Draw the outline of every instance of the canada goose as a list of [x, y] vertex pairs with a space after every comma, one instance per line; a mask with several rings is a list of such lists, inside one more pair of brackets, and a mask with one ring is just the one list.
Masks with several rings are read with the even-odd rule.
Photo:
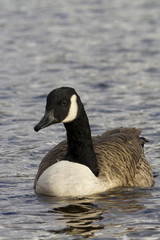
[[143, 145], [146, 141], [145, 138], [139, 137], [141, 130], [133, 128], [119, 128], [105, 132], [102, 136], [92, 137], [87, 116], [80, 98], [74, 89], [69, 87], [61, 87], [50, 92], [47, 97], [47, 101], [45, 115], [35, 127], [34, 130], [37, 131], [52, 124], [59, 123], [63, 123], [67, 132], [67, 140], [63, 141], [49, 151], [40, 164], [35, 180], [34, 187], [36, 192], [39, 194], [51, 196], [76, 196], [89, 195], [102, 192], [112, 188], [124, 186], [137, 187], [151, 187], [154, 183], [152, 170], [150, 165], [144, 155]]

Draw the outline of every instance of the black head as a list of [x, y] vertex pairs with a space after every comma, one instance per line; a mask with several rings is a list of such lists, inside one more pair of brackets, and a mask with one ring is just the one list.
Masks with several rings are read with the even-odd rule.
[[67, 123], [72, 121], [75, 120], [78, 115], [80, 98], [79, 97], [74, 89], [69, 87], [62, 87], [52, 91], [48, 94], [47, 99], [45, 115], [35, 127], [34, 130], [37, 131], [48, 126], [52, 124], [59, 123]]

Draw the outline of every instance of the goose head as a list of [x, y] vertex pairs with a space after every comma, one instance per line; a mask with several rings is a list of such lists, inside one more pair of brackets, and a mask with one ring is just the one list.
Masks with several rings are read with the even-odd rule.
[[36, 132], [42, 129], [51, 125], [51, 124], [62, 123], [67, 123], [71, 122], [77, 118], [81, 109], [82, 105], [79, 97], [75, 90], [75, 89], [68, 87], [62, 87], [52, 91], [48, 94], [47, 99], [45, 114], [39, 122], [34, 128]]

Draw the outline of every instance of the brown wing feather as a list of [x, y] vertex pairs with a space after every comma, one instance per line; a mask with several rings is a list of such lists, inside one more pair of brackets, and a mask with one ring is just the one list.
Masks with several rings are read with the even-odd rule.
[[[139, 136], [141, 133], [141, 129], [129, 128], [119, 128], [105, 132], [102, 136], [93, 137], [93, 143], [95, 152], [97, 157], [98, 165], [100, 172], [99, 177], [109, 182], [113, 181], [117, 187], [120, 186], [126, 186], [147, 187], [152, 186], [154, 182], [152, 170], [149, 164], [144, 155], [143, 146], [145, 142], [144, 138], [141, 139]], [[35, 180], [35, 184], [42, 173], [49, 167], [56, 162], [64, 159], [66, 153], [67, 147], [67, 141], [63, 141], [56, 146], [45, 156], [40, 164]]]
[[146, 159], [144, 155], [144, 151], [143, 146], [145, 142], [145, 139], [139, 137], [141, 130], [133, 128], [120, 128], [105, 132], [101, 138], [101, 144], [95, 144], [95, 151], [97, 156], [98, 164], [100, 172], [100, 177], [108, 179], [111, 181], [116, 182], [117, 186], [128, 186], [147, 187], [152, 186], [154, 182], [153, 179], [153, 174], [150, 165]]

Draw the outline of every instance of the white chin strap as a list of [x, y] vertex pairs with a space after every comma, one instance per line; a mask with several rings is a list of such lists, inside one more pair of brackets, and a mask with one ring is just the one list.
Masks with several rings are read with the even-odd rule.
[[76, 118], [78, 110], [77, 100], [77, 96], [75, 94], [73, 95], [72, 96], [70, 100], [71, 102], [68, 114], [66, 118], [61, 122], [63, 123], [67, 123], [72, 121]]

